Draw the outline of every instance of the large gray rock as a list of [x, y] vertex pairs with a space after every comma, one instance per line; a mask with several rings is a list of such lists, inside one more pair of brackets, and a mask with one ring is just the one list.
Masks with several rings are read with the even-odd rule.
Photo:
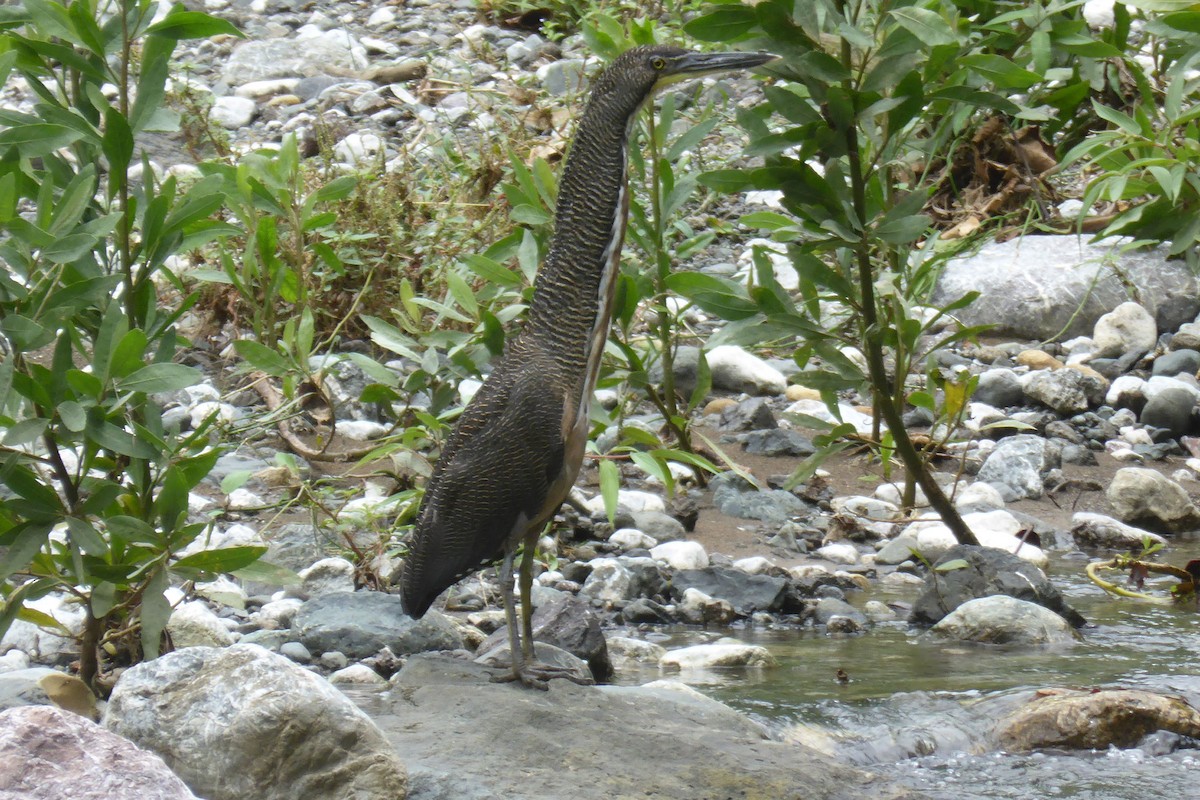
[[694, 588], [710, 597], [728, 601], [737, 613], [747, 616], [756, 611], [775, 611], [781, 607], [786, 596], [787, 582], [784, 578], [766, 575], [752, 575], [733, 568], [711, 566], [704, 569], [678, 571], [671, 579], [671, 591], [674, 598], [681, 599], [688, 588]]
[[324, 32], [320, 35], [299, 40], [289, 38], [256, 40], [243, 43], [234, 50], [225, 65], [223, 72], [223, 80], [231, 86], [272, 78], [317, 75], [331, 70], [361, 70], [367, 66], [366, 51], [358, 41], [344, 30], [335, 29]]
[[1059, 690], [1051, 694], [1039, 693], [999, 723], [994, 734], [998, 747], [1011, 752], [1052, 749], [1106, 750], [1113, 747], [1123, 749], [1136, 747], [1142, 738], [1157, 731], [1168, 731], [1187, 737], [1200, 737], [1200, 712], [1182, 698], [1135, 689], [1121, 688], [1097, 691]]
[[958, 545], [945, 552], [935, 566], [948, 564], [961, 560], [967, 563], [960, 568], [932, 571], [926, 580], [926, 587], [913, 605], [909, 621], [918, 625], [933, 625], [968, 600], [995, 595], [1004, 595], [1037, 603], [1063, 617], [1074, 627], [1082, 627], [1087, 621], [1067, 605], [1059, 592], [1038, 567], [1013, 554], [994, 548]]
[[23, 706], [0, 712], [0, 800], [195, 800], [195, 796], [158, 756], [74, 713], [47, 706]]
[[439, 656], [414, 656], [395, 679], [395, 691], [361, 700], [409, 766], [411, 800], [563, 800], [609, 800], [632, 797], [671, 800], [766, 798], [773, 800], [895, 800], [915, 795], [807, 748], [769, 741], [761, 728], [742, 715], [679, 684], [657, 684], [645, 687], [583, 687], [560, 680], [551, 681], [547, 693], [490, 683], [483, 668]]
[[[608, 653], [607, 642], [601, 630], [599, 618], [587, 603], [572, 595], [565, 594], [536, 609], [532, 619], [534, 637], [537, 643], [549, 644], [566, 651], [586, 662], [595, 680], [606, 681], [611, 677], [613, 668]], [[497, 629], [476, 651], [481, 655], [507, 643], [507, 626]]]
[[1020, 378], [1013, 370], [1005, 368], [994, 368], [981, 374], [975, 391], [972, 397], [974, 401], [986, 404], [1001, 409], [1019, 405], [1024, 400], [1024, 392]]
[[974, 599], [962, 604], [932, 627], [931, 632], [941, 637], [988, 644], [1066, 644], [1076, 642], [1076, 635], [1067, 621], [1057, 614], [1037, 604], [1003, 595], [996, 595]]
[[1107, 387], [1102, 380], [1073, 369], [1066, 368], [1055, 370], [1042, 370], [1032, 373], [1024, 384], [1024, 393], [1030, 399], [1063, 415], [1073, 415], [1088, 410], [1092, 404], [1101, 400]]
[[1062, 333], [1064, 338], [1091, 334], [1098, 318], [1131, 298], [1127, 286], [1138, 287], [1138, 300], [1155, 319], [1158, 330], [1174, 330], [1185, 322], [1191, 322], [1200, 310], [1200, 281], [1182, 260], [1167, 260], [1165, 248], [1120, 252], [1118, 239], [1092, 244], [1083, 238], [1071, 236], [1030, 236], [985, 245], [975, 254], [948, 262], [940, 276], [931, 303], [940, 306], [972, 290], [982, 293], [976, 302], [955, 315], [965, 325], [991, 324], [991, 334], [1039, 341]]
[[1171, 387], [1156, 393], [1147, 401], [1140, 414], [1139, 421], [1146, 426], [1167, 431], [1171, 437], [1177, 438], [1189, 432], [1194, 424], [1194, 411], [1197, 403], [1195, 394], [1188, 389]]
[[451, 650], [463, 647], [463, 639], [458, 630], [444, 614], [431, 610], [419, 621], [404, 615], [399, 596], [371, 591], [350, 593], [333, 593], [314, 598], [304, 603], [296, 613], [292, 626], [303, 644], [315, 654], [338, 651], [353, 659], [365, 658], [377, 653], [386, 646], [399, 656], [429, 650]]
[[103, 723], [110, 730], [156, 752], [198, 794], [210, 800], [397, 800], [406, 797], [406, 775], [404, 766], [371, 720], [342, 694], [322, 678], [258, 646], [240, 644], [226, 649], [194, 648], [180, 650], [131, 668], [117, 681]]
[[1114, 516], [1127, 523], [1163, 533], [1180, 532], [1200, 528], [1200, 512], [1181, 485], [1151, 469], [1130, 467], [1118, 470], [1105, 493], [1112, 507]]
[[1040, 498], [1043, 492], [1042, 472], [1045, 468], [1045, 448], [1046, 440], [1039, 436], [1022, 434], [1001, 439], [984, 462], [977, 476], [977, 481], [989, 483], [998, 490], [1005, 501], [1010, 502], [1025, 498]]

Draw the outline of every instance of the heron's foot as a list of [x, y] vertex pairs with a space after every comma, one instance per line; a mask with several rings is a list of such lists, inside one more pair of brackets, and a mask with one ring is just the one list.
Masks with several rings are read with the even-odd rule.
[[594, 680], [590, 675], [581, 675], [577, 670], [567, 667], [558, 667], [536, 662], [527, 662], [520, 666], [516, 666], [511, 671], [494, 675], [491, 681], [499, 683], [519, 681], [528, 687], [544, 691], [548, 690], [548, 681], [555, 679], [565, 679], [577, 684], [588, 686], [596, 684]]

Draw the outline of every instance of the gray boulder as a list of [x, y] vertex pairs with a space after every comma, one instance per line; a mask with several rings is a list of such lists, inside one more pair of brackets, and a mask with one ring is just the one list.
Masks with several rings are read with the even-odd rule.
[[[607, 643], [601, 630], [599, 618], [587, 603], [572, 595], [564, 594], [535, 610], [532, 622], [536, 642], [549, 644], [568, 652], [587, 663], [595, 680], [606, 681], [612, 676], [612, 664], [609, 658]], [[502, 626], [480, 645], [477, 652], [482, 655], [507, 643], [507, 628]]]
[[1152, 366], [1152, 374], [1173, 377], [1181, 373], [1194, 376], [1200, 369], [1200, 351], [1188, 348], [1186, 349], [1175, 349], [1156, 358]]
[[105, 728], [159, 754], [196, 793], [210, 800], [391, 800], [407, 797], [405, 768], [373, 722], [325, 679], [257, 646], [240, 644], [226, 649], [187, 648], [132, 667], [119, 678], [105, 713]]
[[1166, 541], [1162, 536], [1124, 523], [1105, 515], [1087, 512], [1078, 512], [1073, 515], [1070, 533], [1078, 546], [1102, 549], [1130, 550], [1139, 551], [1143, 548], [1143, 543], [1147, 540], [1152, 544], [1166, 545]]
[[982, 293], [974, 304], [955, 313], [963, 325], [993, 324], [990, 334], [1029, 340], [1042, 340], [1062, 334], [1064, 338], [1091, 334], [1098, 318], [1130, 299], [1128, 286], [1137, 286], [1141, 302], [1155, 320], [1159, 330], [1176, 330], [1183, 322], [1191, 322], [1200, 310], [1200, 281], [1181, 260], [1168, 260], [1165, 248], [1120, 252], [1120, 239], [1091, 244], [1086, 238], [1071, 236], [1028, 236], [985, 245], [973, 255], [951, 260], [942, 271], [930, 304], [943, 305], [972, 290]]
[[1067, 644], [1076, 641], [1076, 633], [1062, 617], [1040, 605], [1003, 595], [994, 595], [965, 602], [933, 626], [930, 633], [947, 638], [989, 644]]
[[0, 798], [10, 800], [196, 800], [196, 796], [167, 766], [160, 757], [76, 714], [48, 706], [22, 706], [0, 712]]
[[334, 29], [300, 41], [292, 39], [270, 39], [247, 41], [236, 48], [224, 66], [223, 80], [231, 86], [239, 86], [249, 82], [281, 77], [306, 76], [336, 70], [358, 70], [367, 67], [366, 50], [345, 30]]
[[1196, 395], [1188, 389], [1171, 387], [1156, 393], [1148, 399], [1139, 416], [1140, 423], [1146, 426], [1166, 431], [1170, 437], [1177, 438], [1190, 432], [1194, 422], [1194, 412], [1196, 405]]
[[1181, 532], [1200, 528], [1200, 512], [1181, 485], [1149, 468], [1127, 467], [1116, 472], [1105, 494], [1112, 507], [1114, 516], [1127, 523], [1163, 533]]
[[807, 748], [769, 740], [763, 729], [745, 716], [678, 683], [662, 682], [640, 687], [583, 687], [561, 680], [551, 681], [548, 692], [525, 691], [489, 682], [487, 672], [480, 667], [438, 656], [414, 656], [395, 679], [396, 691], [369, 699], [374, 716], [409, 768], [412, 798], [422, 800], [563, 800], [606, 800], [638, 797], [665, 800], [723, 799], [737, 797], [779, 800], [860, 800], [864, 797], [915, 800], [914, 794]]
[[1024, 392], [1020, 378], [1013, 370], [1005, 368], [997, 368], [986, 371], [980, 375], [976, 390], [971, 399], [975, 401], [1001, 409], [1020, 405], [1024, 399]]
[[727, 601], [739, 615], [748, 616], [756, 611], [775, 611], [782, 607], [787, 591], [787, 579], [768, 575], [753, 575], [728, 567], [711, 566], [705, 569], [682, 570], [674, 574], [670, 582], [672, 596], [681, 600], [687, 589], [693, 588], [710, 597]]
[[450, 620], [439, 612], [430, 610], [420, 621], [404, 615], [399, 596], [371, 591], [328, 594], [308, 600], [297, 611], [292, 625], [302, 643], [314, 654], [337, 651], [353, 659], [367, 658], [387, 646], [398, 656], [429, 650], [457, 649], [463, 646], [462, 636]]
[[1046, 440], [1039, 436], [1028, 434], [1022, 434], [1000, 439], [994, 450], [988, 455], [976, 477], [977, 481], [990, 484], [999, 491], [1004, 501], [1009, 502], [1025, 498], [1040, 498], [1043, 492], [1042, 473], [1046, 466], [1045, 461]]
[[908, 620], [914, 625], [932, 625], [969, 600], [996, 595], [1004, 595], [1036, 603], [1063, 617], [1074, 627], [1081, 627], [1087, 623], [1083, 617], [1067, 605], [1061, 594], [1038, 567], [1016, 555], [994, 548], [956, 545], [944, 553], [934, 567], [964, 560], [965, 565], [955, 569], [933, 570], [927, 578], [925, 588], [914, 604]]
[[1032, 373], [1024, 383], [1024, 393], [1031, 400], [1047, 407], [1062, 415], [1071, 415], [1087, 411], [1091, 406], [1103, 399], [1106, 386], [1100, 379], [1069, 368], [1054, 370], [1043, 370]]

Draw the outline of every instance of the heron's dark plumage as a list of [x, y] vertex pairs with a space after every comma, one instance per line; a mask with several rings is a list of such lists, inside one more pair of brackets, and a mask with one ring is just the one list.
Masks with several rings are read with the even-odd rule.
[[403, 568], [401, 594], [406, 613], [420, 618], [442, 591], [463, 577], [515, 548], [525, 535], [545, 524], [564, 500], [578, 472], [587, 433], [587, 411], [599, 353], [608, 330], [613, 274], [625, 227], [626, 148], [633, 116], [664, 78], [755, 66], [772, 58], [761, 54], [700, 54], [666, 46], [636, 47], [617, 58], [596, 80], [577, 129], [559, 185], [554, 233], [545, 263], [539, 271], [526, 322], [464, 412], [445, 445], [426, 490]]

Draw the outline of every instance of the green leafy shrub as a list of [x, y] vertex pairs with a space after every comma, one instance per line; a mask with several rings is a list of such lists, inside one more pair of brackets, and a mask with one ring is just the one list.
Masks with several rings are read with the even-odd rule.
[[[0, 275], [0, 481], [5, 495], [0, 511], [0, 633], [19, 617], [46, 626], [55, 623], [23, 604], [54, 591], [68, 594], [84, 607], [80, 675], [91, 684], [107, 658], [116, 663], [156, 657], [170, 609], [164, 594], [171, 576], [192, 580], [248, 567], [264, 548], [242, 547], [180, 555], [208, 526], [188, 519], [188, 494], [211, 470], [220, 451], [210, 443], [207, 423], [185, 434], [164, 425], [162, 395], [194, 385], [202, 378], [196, 369], [173, 362], [181, 343], [174, 323], [196, 300], [190, 295], [173, 308], [160, 307], [158, 283], [176, 281], [165, 265], [171, 255], [209, 240], [223, 229], [210, 219], [223, 203], [218, 179], [204, 179], [184, 188], [172, 177], [161, 181], [137, 156], [136, 137], [146, 131], [171, 129], [175, 118], [161, 107], [169, 59], [178, 39], [237, 32], [227, 23], [178, 6], [155, 23], [156, 4], [143, 0], [123, 0], [104, 13], [86, 1], [27, 0], [23, 7], [5, 7], [0, 38], [0, 77], [18, 74], [36, 99], [30, 113], [0, 112], [0, 256], [7, 267]], [[101, 88], [116, 85], [112, 101]]]

